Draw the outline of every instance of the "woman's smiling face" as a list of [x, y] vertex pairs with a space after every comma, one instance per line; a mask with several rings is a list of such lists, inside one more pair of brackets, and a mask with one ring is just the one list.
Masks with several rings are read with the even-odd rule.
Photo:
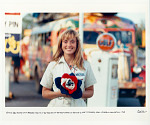
[[77, 47], [77, 42], [75, 37], [67, 37], [69, 38], [64, 38], [62, 41], [62, 49], [64, 53], [64, 55], [74, 55], [75, 52]]

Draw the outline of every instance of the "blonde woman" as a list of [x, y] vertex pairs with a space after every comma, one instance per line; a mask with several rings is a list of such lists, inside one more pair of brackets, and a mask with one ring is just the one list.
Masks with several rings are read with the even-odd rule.
[[[50, 99], [50, 104], [49, 102], [48, 107], [85, 107], [86, 105], [85, 101], [83, 100], [92, 97], [94, 92], [93, 86], [96, 82], [93, 72], [90, 65], [87, 61], [84, 61], [81, 52], [81, 46], [80, 42], [79, 35], [76, 31], [75, 31], [71, 29], [64, 31], [60, 36], [58, 42], [58, 47], [56, 52], [54, 56], [53, 57], [53, 61], [49, 63], [49, 64], [41, 80], [40, 84], [43, 86], [42, 93], [43, 98]], [[74, 82], [76, 81], [77, 83]]]

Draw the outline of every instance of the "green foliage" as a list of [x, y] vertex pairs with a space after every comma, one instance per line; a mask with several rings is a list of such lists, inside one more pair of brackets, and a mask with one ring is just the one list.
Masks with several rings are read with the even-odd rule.
[[142, 44], [142, 32], [145, 28], [145, 24], [144, 21], [140, 21], [142, 22], [138, 25], [136, 25], [135, 40], [136, 38], [136, 45], [141, 46]]

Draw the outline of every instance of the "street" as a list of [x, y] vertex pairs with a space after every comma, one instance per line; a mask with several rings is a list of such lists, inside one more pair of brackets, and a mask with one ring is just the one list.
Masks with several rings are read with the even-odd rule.
[[10, 92], [12, 92], [13, 96], [13, 98], [11, 99], [6, 99], [5, 104], [6, 107], [46, 107], [49, 102], [49, 100], [45, 99], [42, 98], [42, 95], [37, 93], [35, 89], [34, 80], [27, 80], [29, 79], [25, 77], [25, 76], [21, 74], [19, 77], [19, 83], [14, 83], [13, 80], [13, 73], [11, 73], [10, 84]]

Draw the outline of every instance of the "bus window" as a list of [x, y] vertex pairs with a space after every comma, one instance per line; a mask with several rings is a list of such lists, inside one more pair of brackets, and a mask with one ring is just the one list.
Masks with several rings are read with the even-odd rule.
[[129, 31], [109, 31], [109, 33], [113, 34], [118, 42], [118, 40], [121, 40], [121, 43], [125, 44], [130, 43], [132, 43], [132, 33]]
[[97, 32], [91, 31], [84, 31], [84, 43], [89, 44], [96, 44], [96, 40], [99, 34]]
[[37, 49], [38, 45], [38, 34], [35, 34], [35, 41], [33, 41], [33, 44]]
[[121, 36], [121, 32], [114, 32], [114, 36], [115, 36], [117, 41], [120, 40]]
[[34, 35], [31, 35], [31, 37], [29, 45], [32, 46], [33, 44], [34, 39]]
[[37, 36], [33, 35], [32, 34], [30, 44], [31, 46], [35, 46], [36, 37]]
[[128, 31], [122, 31], [121, 33], [122, 43], [127, 44], [128, 43], [132, 43], [132, 33]]
[[51, 32], [47, 32], [49, 33], [46, 33], [46, 37], [44, 38], [46, 38], [45, 42], [46, 43], [44, 44], [49, 46], [51, 41]]
[[42, 37], [41, 44], [42, 46], [45, 45], [45, 33], [42, 33]]
[[128, 43], [132, 43], [132, 33], [129, 31], [127, 32], [128, 36]]
[[33, 35], [31, 37], [31, 46], [37, 46], [37, 34]]
[[42, 44], [42, 34], [38, 34], [38, 37], [35, 38], [37, 38], [36, 43], [36, 47], [38, 47], [39, 48]]
[[[116, 41], [121, 40], [121, 32], [119, 31], [111, 31], [107, 32], [110, 33], [115, 36], [116, 40]], [[118, 46], [118, 43], [117, 44]]]

